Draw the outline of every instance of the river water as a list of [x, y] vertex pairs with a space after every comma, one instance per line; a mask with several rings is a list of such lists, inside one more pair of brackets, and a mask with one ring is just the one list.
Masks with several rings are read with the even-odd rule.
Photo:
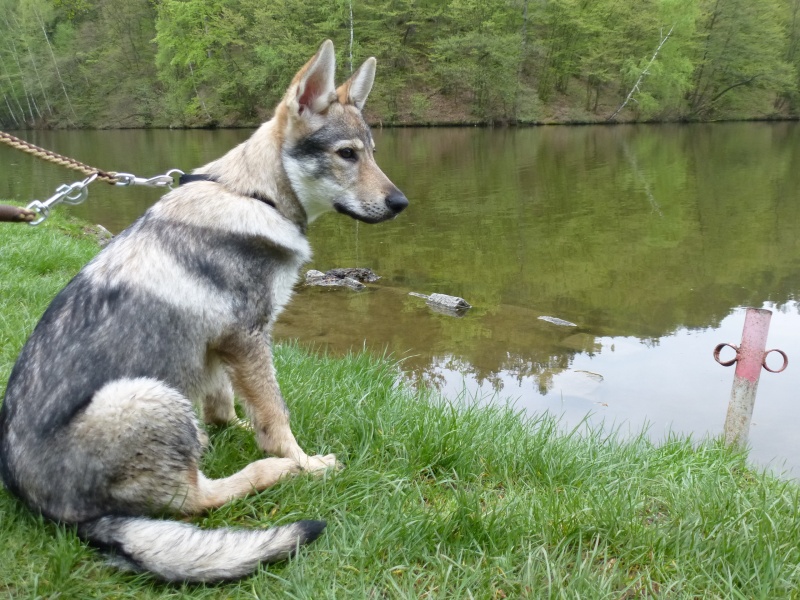
[[[383, 278], [363, 292], [299, 287], [275, 334], [338, 354], [365, 347], [403, 359], [402, 366], [410, 380], [435, 384], [449, 398], [478, 397], [484, 402], [515, 402], [519, 410], [560, 414], [566, 428], [584, 422], [617, 427], [623, 434], [647, 427], [652, 439], [661, 440], [671, 431], [699, 438], [721, 434], [734, 372], [715, 363], [711, 352], [719, 342], [740, 342], [745, 306], [765, 307], [774, 311], [768, 344], [789, 354], [790, 367], [781, 374], [762, 373], [750, 439], [752, 462], [800, 477], [800, 401], [800, 309], [800, 125], [793, 123], [739, 123], [731, 124], [547, 127], [524, 129], [375, 129], [379, 163], [412, 203], [397, 220], [377, 225], [360, 224], [332, 212], [311, 225], [310, 237], [316, 253], [311, 268], [369, 266]], [[188, 171], [218, 156], [250, 134], [246, 130], [156, 131], [23, 132], [20, 137], [104, 169], [151, 176], [175, 167]], [[47, 198], [58, 185], [80, 176], [3, 147], [0, 151], [0, 197], [24, 201]], [[119, 232], [158, 198], [158, 191], [94, 184], [84, 205], [66, 210]], [[474, 306], [462, 319], [434, 312], [408, 291], [462, 296]], [[552, 324], [541, 316], [570, 321], [575, 327]]]

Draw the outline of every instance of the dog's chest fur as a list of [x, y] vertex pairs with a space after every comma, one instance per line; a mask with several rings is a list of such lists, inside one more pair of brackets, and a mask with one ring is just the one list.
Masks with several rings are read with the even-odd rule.
[[271, 324], [289, 301], [300, 266], [311, 258], [310, 245], [298, 226], [283, 217], [272, 207], [253, 199], [230, 193], [213, 183], [193, 183], [190, 194], [188, 187], [175, 190], [150, 209], [147, 214], [86, 268], [86, 274], [99, 285], [126, 285], [151, 294], [154, 298], [191, 313], [217, 331], [231, 325], [255, 327]]

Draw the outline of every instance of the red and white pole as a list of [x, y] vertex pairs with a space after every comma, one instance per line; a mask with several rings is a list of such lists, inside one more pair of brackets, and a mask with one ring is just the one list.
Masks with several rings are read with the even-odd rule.
[[[747, 308], [741, 344], [739, 347], [725, 343], [717, 345], [714, 351], [714, 359], [724, 367], [737, 363], [724, 430], [726, 444], [743, 447], [747, 444], [757, 388], [762, 367], [768, 371], [778, 373], [784, 370], [788, 364], [788, 359], [784, 351], [773, 349], [766, 352], [766, 343], [772, 312], [765, 309]], [[781, 367], [774, 370], [766, 365], [767, 354], [777, 351], [784, 359]], [[720, 353], [725, 346], [736, 350], [736, 357], [728, 361], [720, 360]]]

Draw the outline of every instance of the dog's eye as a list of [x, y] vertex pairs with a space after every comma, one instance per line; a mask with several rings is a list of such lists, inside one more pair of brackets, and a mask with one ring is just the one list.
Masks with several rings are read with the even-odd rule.
[[337, 150], [337, 154], [342, 158], [346, 160], [356, 160], [357, 156], [355, 150], [349, 147], [345, 147]]

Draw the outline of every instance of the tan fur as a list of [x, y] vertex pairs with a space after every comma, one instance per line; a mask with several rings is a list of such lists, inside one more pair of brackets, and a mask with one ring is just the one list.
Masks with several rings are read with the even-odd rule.
[[290, 458], [266, 458], [251, 463], [243, 469], [231, 476], [215, 480], [208, 479], [198, 472], [199, 479], [190, 478], [189, 487], [186, 500], [182, 506], [182, 512], [189, 514], [203, 512], [210, 509], [219, 507], [233, 500], [244, 497], [254, 492], [260, 491], [272, 486], [282, 479], [297, 473], [301, 470], [300, 465], [294, 460]]

